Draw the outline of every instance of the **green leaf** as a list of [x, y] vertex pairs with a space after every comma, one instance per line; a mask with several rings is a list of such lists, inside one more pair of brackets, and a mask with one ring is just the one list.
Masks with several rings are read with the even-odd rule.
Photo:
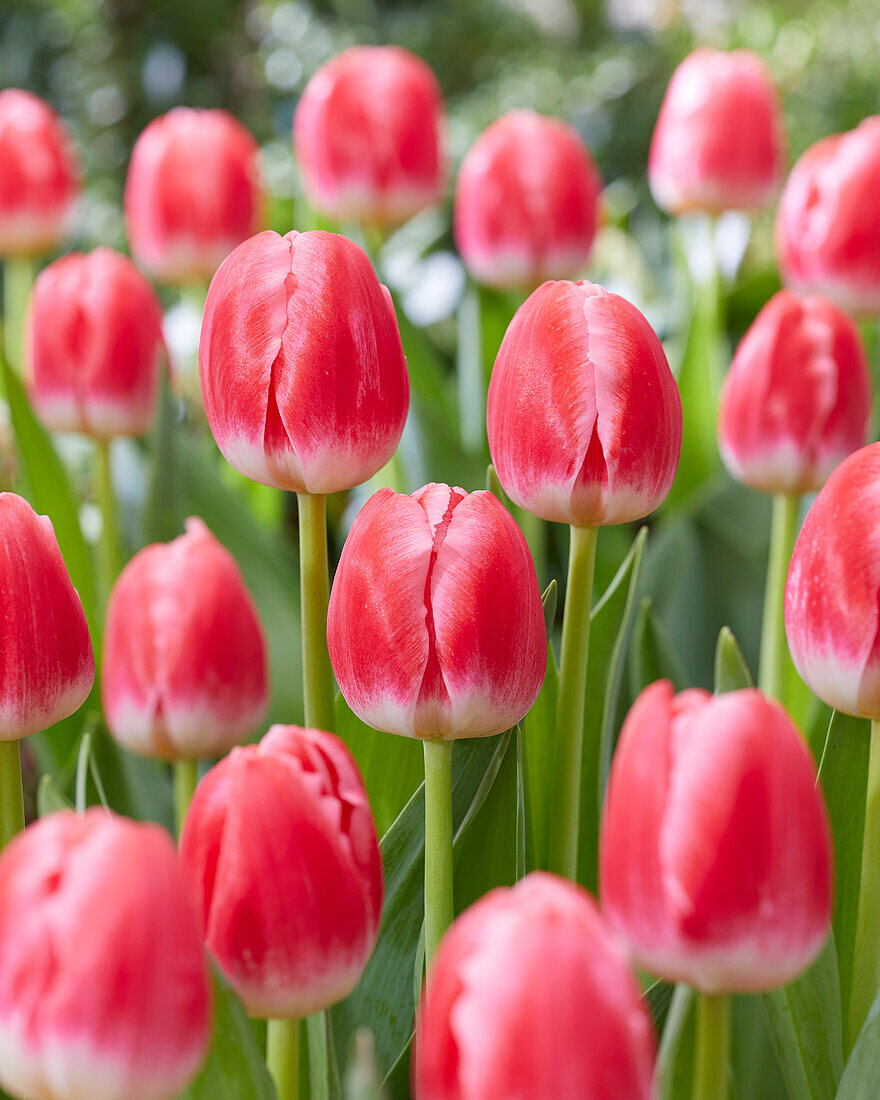
[[880, 995], [878, 995], [857, 1040], [844, 1071], [836, 1096], [836, 1100], [875, 1100], [880, 1094]]
[[541, 599], [545, 622], [545, 629], [549, 639], [555, 620], [558, 597], [558, 588], [556, 580], [552, 579], [547, 586], [542, 595]]
[[644, 597], [641, 602], [633, 630], [629, 658], [629, 694], [634, 698], [648, 685], [662, 679], [671, 680], [677, 692], [688, 686], [687, 673], [657, 617], [650, 597]]
[[526, 828], [527, 870], [547, 867], [548, 854], [551, 788], [559, 675], [552, 644], [548, 644], [547, 663], [544, 682], [537, 699], [521, 724], [523, 751], [523, 772], [526, 812]]
[[733, 634], [728, 627], [722, 627], [717, 640], [715, 660], [715, 692], [720, 693], [752, 687], [752, 678], [741, 650]]
[[42, 817], [55, 811], [73, 809], [73, 804], [64, 794], [51, 774], [43, 774], [38, 785], [36, 801], [38, 817]]
[[695, 1020], [695, 992], [685, 985], [676, 985], [667, 1015], [658, 1052], [658, 1065], [659, 1087], [657, 1100], [691, 1100], [696, 1033]]

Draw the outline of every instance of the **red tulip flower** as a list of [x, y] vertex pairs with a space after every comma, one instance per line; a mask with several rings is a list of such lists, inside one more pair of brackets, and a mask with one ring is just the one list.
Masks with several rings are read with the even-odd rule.
[[854, 314], [880, 314], [880, 208], [875, 200], [880, 188], [880, 115], [865, 119], [856, 129], [824, 138], [809, 148], [797, 161], [787, 181], [779, 203], [775, 229], [777, 257], [784, 281], [793, 289], [824, 294]]
[[430, 971], [416, 1029], [415, 1097], [419, 1100], [509, 1100], [513, 1097], [607, 1100], [650, 1100], [654, 1065], [654, 1041], [651, 1021], [637, 983], [619, 947], [590, 896], [577, 885], [544, 873], [533, 873], [511, 888], [497, 888], [469, 908], [445, 935]]
[[141, 435], [151, 427], [158, 395], [161, 367], [167, 356], [162, 334], [162, 309], [153, 288], [129, 259], [105, 246], [88, 253], [70, 253], [50, 264], [36, 279], [26, 322], [25, 351], [25, 374], [32, 404], [41, 421], [52, 431], [78, 431], [104, 440], [119, 435]]
[[762, 59], [750, 50], [720, 51], [700, 49], [690, 54], [677, 68], [666, 91], [650, 146], [648, 173], [652, 193], [659, 206], [674, 215], [697, 211], [717, 213], [730, 209], [759, 211], [769, 204], [782, 184], [786, 163], [786, 132], [783, 112], [772, 77]]
[[0, 257], [27, 256], [51, 251], [60, 244], [69, 227], [80, 189], [78, 160], [64, 125], [49, 105], [31, 93], [18, 89], [8, 88], [0, 92]]
[[719, 422], [719, 446], [727, 469], [735, 479], [755, 489], [775, 493], [801, 494], [818, 490], [841, 461], [865, 443], [871, 404], [870, 369], [862, 340], [855, 323], [829, 300], [818, 297], [801, 297], [783, 289], [763, 307], [737, 349], [722, 389]]
[[262, 223], [264, 198], [259, 176], [258, 147], [250, 133], [232, 115], [221, 109], [203, 110], [180, 106], [150, 123], [137, 140], [130, 161], [124, 197], [126, 227], [134, 259], [158, 281], [171, 284], [208, 282], [223, 259], [236, 247], [259, 230]]
[[446, 176], [442, 134], [444, 114], [441, 90], [430, 67], [414, 54], [395, 46], [358, 46], [349, 48], [322, 66], [311, 78], [299, 102], [294, 123], [294, 145], [310, 202], [337, 219], [389, 226], [401, 223], [439, 199]]
[[291, 726], [274, 726], [258, 745], [235, 749], [208, 773], [196, 789], [181, 835], [181, 856], [197, 901], [199, 918], [206, 945], [252, 1015], [284, 1019], [302, 1017], [325, 1008], [346, 996], [357, 982], [376, 941], [383, 895], [381, 860], [374, 823], [361, 777], [347, 747], [330, 733]]
[[476, 279], [493, 287], [534, 287], [546, 279], [571, 277], [583, 268], [590, 253], [596, 230], [602, 181], [587, 148], [577, 132], [562, 121], [522, 109], [504, 114], [481, 135], [465, 157], [456, 182], [454, 225], [456, 242], [465, 264]]
[[713, 697], [698, 689], [675, 695], [671, 684], [663, 680], [644, 689], [626, 718], [612, 765], [603, 816], [600, 849], [600, 893], [603, 911], [630, 947], [640, 966], [667, 981], [683, 981], [709, 994], [764, 991], [791, 981], [814, 960], [828, 935], [832, 897], [832, 851], [828, 820], [808, 746], [782, 707], [753, 688]]
[[203, 394], [209, 423], [223, 455], [234, 468], [254, 481], [302, 493], [324, 494], [351, 488], [369, 479], [393, 456], [409, 409], [409, 382], [394, 309], [388, 291], [380, 284], [364, 252], [346, 237], [318, 231], [280, 235], [267, 230], [246, 242], [227, 258], [211, 283], [201, 333], [199, 356]]
[[262, 625], [235, 560], [199, 519], [189, 519], [186, 533], [167, 544], [154, 544], [143, 549], [129, 562], [114, 586], [108, 606], [102, 668], [102, 695], [107, 725], [116, 740], [138, 754], [171, 759], [221, 755], [253, 733], [266, 709], [268, 688], [267, 650]]
[[0, 858], [0, 1084], [15, 1095], [51, 1100], [171, 1100], [187, 1085], [204, 1059], [210, 1042], [212, 997], [206, 960], [182, 871], [170, 838], [155, 825], [135, 823], [93, 808], [82, 815], [64, 811], [41, 819], [12, 842]]

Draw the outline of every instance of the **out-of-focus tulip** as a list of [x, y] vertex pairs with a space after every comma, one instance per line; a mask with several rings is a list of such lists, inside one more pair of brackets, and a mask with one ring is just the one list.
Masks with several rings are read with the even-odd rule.
[[315, 206], [338, 219], [388, 226], [399, 224], [439, 199], [446, 176], [442, 135], [444, 110], [440, 88], [430, 67], [414, 54], [395, 46], [358, 46], [349, 48], [322, 66], [309, 81], [297, 107], [294, 123], [295, 149], [309, 199]]
[[376, 941], [383, 895], [381, 859], [374, 823], [360, 774], [346, 746], [330, 733], [292, 726], [273, 726], [259, 745], [236, 749], [209, 772], [197, 787], [181, 834], [181, 857], [193, 888], [206, 945], [252, 1015], [274, 1018], [299, 1018], [325, 1008], [346, 996], [358, 981]]
[[412, 737], [448, 739], [494, 735], [515, 725], [528, 712], [540, 689], [545, 671], [546, 637], [536, 572], [524, 538], [507, 510], [487, 490], [473, 493], [432, 483], [409, 497], [385, 489], [373, 495], [358, 515], [344, 547], [331, 592], [328, 619], [328, 642], [331, 660], [341, 691], [354, 713], [376, 729]]
[[818, 490], [839, 463], [865, 442], [871, 405], [870, 369], [861, 336], [854, 322], [831, 302], [819, 297], [801, 297], [782, 289], [764, 306], [738, 346], [722, 390], [718, 428], [720, 452], [731, 477], [755, 489], [775, 493], [801, 494]]
[[203, 1060], [210, 1040], [212, 999], [207, 966], [185, 880], [170, 838], [155, 825], [136, 823], [93, 809], [80, 816], [66, 810], [44, 818], [15, 839], [0, 857], [0, 1084], [17, 1096], [56, 1100], [168, 1100], [185, 1087]]
[[880, 204], [875, 200], [880, 189], [880, 116], [871, 116], [853, 130], [822, 139], [809, 148], [796, 163], [786, 183], [778, 206], [775, 231], [777, 257], [784, 281], [794, 289], [824, 294], [855, 314], [880, 314]]
[[783, 111], [771, 76], [760, 56], [748, 50], [722, 51], [699, 49], [690, 54], [676, 69], [667, 89], [651, 141], [648, 172], [651, 191], [658, 205], [674, 215], [698, 211], [716, 213], [731, 209], [754, 210], [765, 208], [781, 187], [786, 165], [787, 143]]
[[686, 982], [709, 994], [768, 990], [791, 980], [814, 960], [828, 934], [832, 896], [832, 852], [828, 820], [809, 749], [783, 708], [753, 688], [713, 697], [698, 689], [677, 694], [666, 680], [645, 688], [626, 718], [612, 765], [603, 816], [600, 849], [600, 894], [603, 911], [628, 944], [641, 967], [665, 979]]
[[249, 132], [229, 113], [221, 109], [204, 110], [178, 106], [149, 124], [136, 142], [129, 167], [124, 196], [126, 229], [134, 259], [161, 283], [208, 282], [221, 262], [232, 250], [261, 228], [264, 200], [258, 170], [258, 146]]
[[634, 521], [655, 509], [668, 494], [677, 470], [682, 434], [681, 399], [659, 340], [640, 311], [623, 298], [589, 282], [560, 282], [543, 283], [515, 314], [501, 345], [489, 385], [487, 422], [490, 451], [499, 480], [513, 502], [545, 519], [582, 527]]
[[266, 709], [268, 684], [267, 654], [262, 625], [235, 560], [200, 520], [190, 518], [184, 534], [167, 544], [153, 544], [140, 551], [126, 566], [113, 589], [108, 606], [101, 679], [104, 710], [109, 730], [120, 743], [142, 755], [173, 759], [223, 754], [254, 731]]
[[455, 242], [473, 277], [493, 287], [534, 287], [546, 279], [571, 277], [582, 269], [588, 259], [597, 225], [597, 207], [603, 183], [585, 144], [573, 128], [559, 120], [525, 110], [516, 110], [503, 115], [481, 135], [463, 160], [456, 183], [454, 217]]
[[62, 122], [49, 105], [29, 92], [8, 88], [0, 92], [0, 257], [39, 254], [54, 249], [62, 240], [69, 226], [80, 187], [78, 162], [71, 142]]
[[0, 740], [11, 741], [46, 728], [73, 713], [86, 700], [94, 680], [94, 658], [82, 604], [71, 582], [48, 517], [38, 516], [24, 499], [12, 493], [0, 493], [0, 688]]
[[44, 269], [35, 283], [26, 320], [25, 371], [30, 398], [38, 416], [50, 430], [82, 432], [100, 438], [141, 434], [149, 430], [155, 411], [161, 367], [166, 355], [162, 334], [162, 312], [159, 300], [150, 284], [128, 258], [104, 246], [89, 253], [69, 253]]
[[425, 995], [417, 1023], [415, 1086], [417, 1100], [510, 1100], [511, 1096], [599, 1100], [649, 1100], [654, 1064], [654, 1040], [650, 1019], [633, 973], [590, 896], [581, 887], [546, 873], [532, 873], [514, 887], [495, 889], [465, 912], [445, 936], [429, 972]]
[[255, 481], [292, 491], [322, 494], [349, 489], [369, 479], [392, 457], [402, 432], [409, 404], [409, 380], [390, 293], [378, 280], [364, 252], [346, 237], [319, 231], [280, 235], [268, 230], [243, 243], [221, 266], [210, 286], [201, 332], [199, 355], [202, 387], [209, 424], [224, 456], [235, 469]]

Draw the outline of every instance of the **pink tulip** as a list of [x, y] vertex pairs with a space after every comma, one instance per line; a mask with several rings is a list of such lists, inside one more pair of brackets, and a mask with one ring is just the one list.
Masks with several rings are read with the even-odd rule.
[[342, 693], [352, 710], [373, 728], [410, 737], [447, 739], [494, 735], [515, 725], [531, 707], [543, 682], [546, 657], [545, 629], [535, 569], [524, 538], [510, 515], [490, 492], [471, 492], [432, 483], [409, 497], [385, 489], [373, 495], [358, 515], [344, 547], [330, 597], [327, 634], [331, 661]]
[[465, 157], [456, 182], [454, 227], [457, 246], [473, 277], [494, 287], [534, 287], [546, 279], [571, 277], [583, 268], [589, 256], [596, 230], [602, 181], [588, 150], [576, 130], [561, 121], [521, 109], [504, 114], [481, 135]]
[[258, 745], [235, 749], [208, 773], [196, 789], [181, 835], [181, 856], [197, 901], [198, 914], [206, 945], [252, 1015], [274, 1018], [299, 1018], [325, 1008], [346, 996], [358, 981], [377, 938], [383, 893], [381, 859], [373, 819], [359, 770], [344, 744], [330, 733], [291, 726], [274, 726]]
[[0, 857], [0, 1084], [17, 1096], [56, 1100], [171, 1100], [188, 1084], [206, 1055], [211, 1033], [211, 994], [206, 963], [185, 881], [170, 838], [155, 825], [134, 823], [93, 808], [82, 815], [64, 811], [45, 817], [14, 840]]

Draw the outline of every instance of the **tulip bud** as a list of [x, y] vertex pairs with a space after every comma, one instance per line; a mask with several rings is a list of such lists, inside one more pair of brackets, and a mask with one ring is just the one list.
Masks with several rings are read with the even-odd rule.
[[185, 534], [168, 543], [148, 546], [130, 560], [114, 586], [108, 606], [102, 669], [102, 697], [107, 724], [115, 739], [135, 753], [169, 759], [221, 755], [253, 733], [266, 709], [268, 685], [267, 653], [262, 625], [235, 560], [199, 519], [188, 519]]
[[769, 204], [781, 185], [785, 171], [787, 142], [783, 112], [773, 80], [763, 60], [750, 50], [720, 51], [698, 48], [678, 66], [668, 86], [651, 141], [648, 170], [650, 187], [657, 205], [674, 215], [697, 211], [717, 213], [727, 210], [760, 210]]
[[156, 825], [135, 823], [94, 808], [79, 816], [67, 810], [44, 817], [13, 841], [0, 857], [0, 1084], [17, 1096], [65, 1100], [171, 1100], [187, 1085], [205, 1057], [210, 1039], [212, 998], [206, 961], [184, 877], [170, 838]]
[[94, 680], [94, 658], [82, 604], [70, 580], [48, 516], [37, 516], [28, 503], [14, 493], [0, 493], [0, 688], [0, 740], [11, 741], [51, 726], [74, 712], [87, 699]]
[[264, 201], [259, 175], [257, 145], [250, 133], [229, 113], [220, 109], [205, 110], [177, 107], [151, 122], [138, 138], [131, 157], [124, 195], [126, 229], [134, 259], [158, 281], [171, 284], [209, 281], [220, 263], [231, 251], [261, 228]]
[[880, 116], [871, 116], [853, 130], [824, 138], [808, 148], [792, 169], [779, 202], [775, 228], [777, 258], [784, 281], [793, 289], [824, 294], [852, 313], [880, 314], [880, 207], [874, 199], [880, 189]]
[[446, 175], [442, 136], [444, 110], [440, 88], [430, 67], [414, 54], [395, 46], [358, 46], [347, 49], [322, 66], [310, 79], [297, 107], [294, 123], [294, 145], [310, 203], [337, 219], [387, 226], [398, 225], [439, 199]]
[[818, 490], [841, 461], [865, 442], [871, 405], [870, 369], [862, 340], [854, 322], [826, 298], [798, 296], [783, 289], [764, 306], [738, 346], [722, 390], [718, 430], [721, 455], [731, 476], [752, 488], [773, 493], [801, 494]]
[[603, 912], [624, 938], [641, 968], [669, 981], [683, 981], [708, 994], [765, 991], [791, 981], [815, 959], [829, 931], [832, 896], [832, 848], [827, 816], [809, 749], [783, 707], [756, 690], [739, 690], [714, 697], [698, 689], [675, 695], [670, 682], [660, 681], [643, 690], [626, 718], [611, 768], [600, 836], [600, 890]]
[[209, 772], [196, 789], [181, 835], [181, 857], [197, 899], [198, 914], [207, 947], [251, 1014], [273, 1018], [299, 1018], [325, 1008], [346, 996], [357, 983], [377, 939], [383, 892], [381, 858], [373, 820], [360, 772], [345, 745], [330, 733], [292, 726], [274, 726], [258, 745], [237, 748]]
[[447, 932], [431, 967], [416, 1029], [415, 1093], [418, 1100], [509, 1100], [513, 1097], [650, 1100], [655, 1048], [651, 1022], [635, 978], [591, 897], [581, 887], [546, 873], [532, 873], [512, 888], [497, 888], [469, 908]]
[[497, 475], [508, 496], [523, 508], [545, 519], [583, 527], [633, 522], [655, 509], [668, 495], [677, 470], [682, 434], [681, 400], [659, 340], [642, 314], [625, 299], [589, 282], [547, 282], [535, 291], [516, 313], [504, 337], [493, 370], [488, 393], [487, 422], [490, 451]]
[[31, 401], [40, 420], [52, 431], [76, 431], [104, 439], [120, 435], [138, 435], [148, 431], [153, 419], [158, 393], [161, 366], [166, 356], [162, 333], [162, 309], [153, 288], [130, 260], [109, 248], [101, 246], [89, 254], [70, 253], [46, 267], [36, 280], [26, 320], [25, 374]]
[[49, 105], [31, 93], [18, 89], [8, 88], [0, 92], [0, 255], [4, 258], [44, 253], [58, 246], [66, 234], [80, 190], [79, 167], [76, 155], [63, 123]]
[[210, 286], [202, 327], [199, 354], [202, 387], [208, 420], [222, 454], [233, 467], [250, 479], [282, 489], [320, 494], [346, 490], [366, 481], [392, 457], [402, 433], [409, 404], [409, 381], [392, 301], [388, 290], [380, 284], [365, 253], [346, 237], [319, 231], [280, 235], [268, 230], [245, 242], [224, 262]]
[[570, 277], [583, 268], [589, 256], [597, 226], [597, 208], [603, 183], [580, 134], [564, 122], [522, 109], [504, 114], [481, 135], [465, 157], [456, 182], [454, 222], [456, 244], [471, 274], [478, 280], [493, 287], [534, 287], [546, 279]]
[[341, 692], [354, 712], [373, 728], [410, 737], [448, 739], [494, 735], [514, 726], [528, 711], [542, 686], [546, 660], [546, 636], [536, 573], [525, 539], [506, 509], [487, 490], [473, 493], [432, 483], [409, 497], [385, 489], [373, 495], [358, 515], [344, 547], [330, 597], [327, 634], [330, 657]]

